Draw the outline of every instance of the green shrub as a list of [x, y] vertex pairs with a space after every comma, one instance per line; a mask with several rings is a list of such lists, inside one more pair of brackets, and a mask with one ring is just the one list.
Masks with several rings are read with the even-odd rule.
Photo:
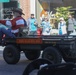
[[68, 15], [73, 13], [75, 12], [68, 11], [73, 7], [69, 6], [67, 7], [58, 7], [54, 10], [56, 10], [55, 16], [57, 21], [59, 21], [59, 18], [62, 17], [65, 19], [66, 22], [68, 18]]

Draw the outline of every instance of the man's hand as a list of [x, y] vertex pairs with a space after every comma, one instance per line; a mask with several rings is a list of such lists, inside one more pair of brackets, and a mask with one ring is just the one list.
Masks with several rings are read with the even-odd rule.
[[34, 25], [38, 25], [38, 23], [36, 22], [34, 22]]

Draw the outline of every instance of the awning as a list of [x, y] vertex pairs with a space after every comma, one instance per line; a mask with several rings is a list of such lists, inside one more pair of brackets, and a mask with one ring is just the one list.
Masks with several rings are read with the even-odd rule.
[[11, 0], [0, 0], [0, 2], [9, 2]]
[[71, 11], [76, 11], [76, 8], [70, 8], [72, 9], [68, 9]]
[[53, 3], [63, 3], [63, 0], [39, 0], [41, 1]]

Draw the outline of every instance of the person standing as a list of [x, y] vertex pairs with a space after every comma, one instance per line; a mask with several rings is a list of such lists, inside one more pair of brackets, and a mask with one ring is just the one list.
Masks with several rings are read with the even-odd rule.
[[66, 25], [66, 23], [63, 17], [62, 18], [61, 16], [60, 21], [58, 24], [58, 33], [59, 35], [63, 35], [67, 34]]
[[42, 20], [41, 24], [42, 30], [42, 35], [50, 35], [51, 33], [52, 26], [51, 25], [48, 18], [46, 17]]
[[38, 24], [36, 18], [35, 19], [34, 14], [31, 14], [31, 16], [27, 21], [27, 25], [29, 29], [29, 35], [37, 35], [37, 30]]
[[68, 34], [72, 33], [74, 30], [74, 25], [76, 25], [76, 21], [75, 20], [72, 16], [73, 15], [69, 15], [68, 18]]

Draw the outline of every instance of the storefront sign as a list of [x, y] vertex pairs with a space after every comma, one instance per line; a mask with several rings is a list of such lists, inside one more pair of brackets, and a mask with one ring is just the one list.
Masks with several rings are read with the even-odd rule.
[[53, 3], [62, 3], [64, 1], [62, 0], [39, 0], [41, 1]]
[[31, 38], [27, 39], [28, 38], [20, 39], [22, 38], [16, 40], [17, 45], [18, 44], [42, 44], [42, 39], [36, 39], [38, 38], [34, 39], [36, 38], [33, 39], [29, 39]]
[[0, 0], [0, 2], [9, 2], [11, 0]]

